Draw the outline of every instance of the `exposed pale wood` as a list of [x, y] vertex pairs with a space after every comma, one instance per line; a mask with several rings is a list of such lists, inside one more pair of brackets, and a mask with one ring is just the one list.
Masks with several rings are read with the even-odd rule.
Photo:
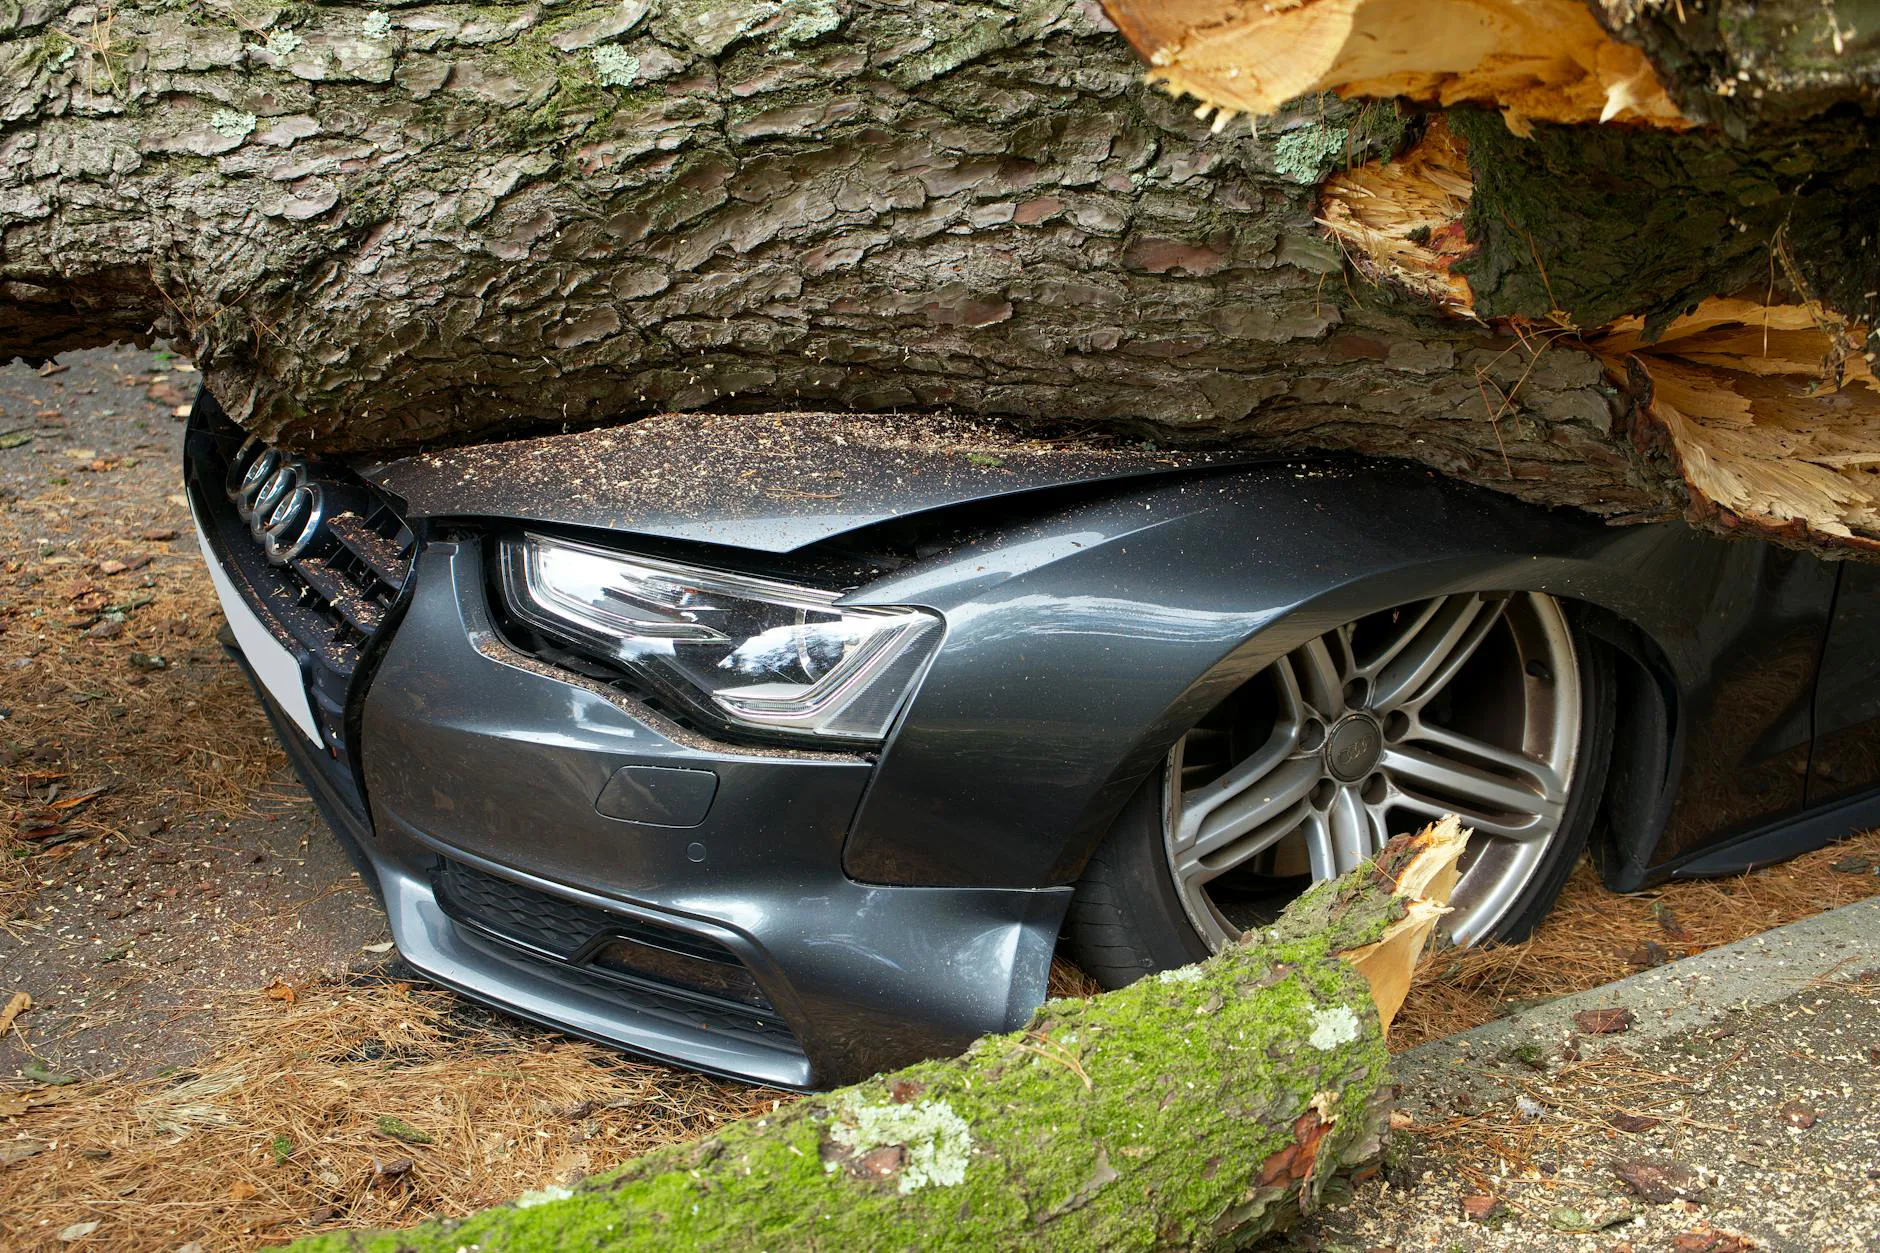
[[1149, 78], [1175, 93], [1193, 96], [1222, 123], [1240, 112], [1263, 117], [1308, 92], [1334, 91], [1346, 96], [1404, 97], [1441, 107], [1480, 102], [1501, 109], [1513, 129], [1538, 121], [1568, 123], [1619, 121], [1674, 128], [1689, 127], [1641, 50], [1611, 38], [1579, 0], [1105, 0], [1112, 19], [1150, 63]]
[[1474, 317], [1473, 295], [1465, 278], [1451, 270], [1451, 263], [1469, 251], [1463, 221], [1473, 188], [1465, 150], [1441, 118], [1432, 121], [1420, 141], [1391, 161], [1367, 163], [1335, 175], [1323, 185], [1320, 222], [1345, 248], [1358, 269], [1372, 280], [1398, 285], [1455, 316]]
[[1712, 299], [1647, 342], [1642, 319], [1626, 319], [1587, 341], [1617, 379], [1633, 374], [1650, 384], [1644, 409], [1661, 428], [1694, 495], [1756, 530], [1873, 551], [1880, 532], [1880, 385], [1859, 349], [1866, 330], [1813, 305], [1767, 305], [1752, 299]]
[[1396, 892], [1408, 901], [1404, 916], [1390, 925], [1381, 939], [1344, 955], [1367, 980], [1386, 1035], [1409, 990], [1418, 960], [1441, 917], [1449, 911], [1448, 904], [1459, 878], [1459, 859], [1470, 837], [1454, 816], [1448, 816], [1414, 836], [1412, 856], [1396, 877]]

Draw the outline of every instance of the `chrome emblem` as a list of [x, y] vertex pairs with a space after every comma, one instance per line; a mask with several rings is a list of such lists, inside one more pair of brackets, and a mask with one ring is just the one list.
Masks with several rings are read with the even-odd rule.
[[304, 460], [286, 455], [250, 436], [231, 459], [224, 490], [270, 562], [283, 565], [302, 555], [321, 538], [325, 522], [325, 502], [321, 485], [313, 480]]

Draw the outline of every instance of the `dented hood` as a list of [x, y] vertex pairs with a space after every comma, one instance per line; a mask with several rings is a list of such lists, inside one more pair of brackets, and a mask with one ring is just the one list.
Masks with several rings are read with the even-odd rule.
[[957, 504], [1061, 486], [1154, 474], [1241, 459], [1226, 453], [1174, 453], [1094, 441], [1030, 439], [1001, 424], [957, 418], [798, 414], [761, 416], [674, 414], [609, 428], [424, 453], [358, 467], [366, 479], [404, 499], [412, 517], [489, 516], [590, 527], [773, 552], [787, 552], [874, 523]]

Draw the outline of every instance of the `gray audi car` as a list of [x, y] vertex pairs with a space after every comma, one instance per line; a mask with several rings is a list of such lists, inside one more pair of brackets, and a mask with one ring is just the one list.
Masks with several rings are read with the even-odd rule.
[[204, 394], [186, 440], [187, 490], [230, 632], [300, 776], [381, 897], [402, 956], [432, 979], [511, 1012], [649, 1056], [792, 1089], [836, 1084], [1021, 1025], [1042, 999], [1058, 952], [1110, 987], [1200, 958], [1271, 916], [1306, 885], [1354, 867], [1393, 833], [1454, 811], [1474, 830], [1447, 935], [1458, 944], [1525, 936], [1588, 849], [1614, 890], [1744, 870], [1880, 822], [1880, 571], [1665, 524], [1611, 527], [1575, 513], [1545, 511], [1396, 463], [1172, 453], [1126, 443], [1031, 440], [992, 424], [876, 417], [695, 415], [385, 460], [303, 458], [247, 439]]

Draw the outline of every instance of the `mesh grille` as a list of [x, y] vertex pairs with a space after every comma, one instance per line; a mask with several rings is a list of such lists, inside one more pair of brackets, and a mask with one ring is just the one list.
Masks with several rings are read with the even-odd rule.
[[[446, 858], [434, 875], [434, 889], [441, 906], [456, 919], [490, 935], [562, 962], [581, 965], [597, 954], [603, 957], [614, 947], [607, 942], [617, 939], [681, 959], [664, 967], [671, 973], [651, 978], [708, 1001], [729, 999], [764, 1010], [771, 1008], [738, 958], [722, 945], [703, 937], [553, 896]], [[631, 975], [636, 965], [605, 962], [597, 969]], [[689, 980], [683, 973], [687, 963], [705, 963], [699, 975]], [[642, 962], [637, 969], [658, 968]]]

